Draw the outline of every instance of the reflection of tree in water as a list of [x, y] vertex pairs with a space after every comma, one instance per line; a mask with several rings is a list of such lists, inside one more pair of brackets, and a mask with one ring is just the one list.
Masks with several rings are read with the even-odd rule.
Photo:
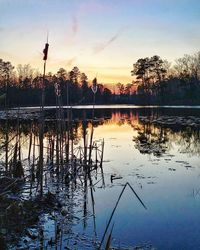
[[[81, 187], [84, 187], [84, 223], [88, 219], [87, 212], [87, 194], [89, 187], [91, 195], [94, 223], [94, 228], [96, 227], [95, 220], [94, 200], [93, 191], [93, 177], [98, 183], [97, 176], [100, 167], [102, 183], [103, 186], [103, 170], [102, 166], [103, 160], [103, 154], [104, 142], [97, 141], [92, 141], [92, 149], [90, 153], [89, 149], [90, 145], [86, 143], [86, 148], [80, 147], [70, 147], [72, 157], [66, 166], [64, 161], [61, 162], [62, 158], [59, 159], [59, 151], [55, 150], [55, 148], [58, 144], [56, 137], [58, 138], [58, 131], [57, 124], [53, 121], [47, 121], [45, 125], [44, 134], [45, 177], [43, 187], [45, 191], [44, 197], [49, 195], [53, 198], [64, 196], [63, 201], [54, 207], [55, 203], [51, 206], [55, 208], [55, 214], [50, 220], [55, 221], [55, 237], [52, 237], [47, 243], [48, 232], [43, 231], [45, 222], [44, 220], [37, 226], [42, 230], [39, 230], [39, 234], [35, 235], [35, 243], [37, 246], [39, 238], [41, 240], [40, 245], [43, 249], [45, 245], [55, 245], [61, 249], [61, 247], [64, 237], [65, 230], [67, 230], [66, 237], [70, 235], [72, 239], [69, 243], [69, 249], [72, 249], [72, 245], [77, 241], [82, 241], [78, 237], [74, 238], [74, 234], [70, 232], [72, 226], [77, 219], [77, 222], [81, 219], [73, 215], [75, 214], [74, 206], [78, 207], [80, 195]], [[14, 173], [15, 169], [12, 158], [14, 159], [16, 145], [20, 148], [20, 153], [22, 146], [23, 155], [22, 159], [26, 176], [26, 184], [29, 190], [26, 197], [30, 195], [31, 199], [37, 196], [38, 186], [38, 180], [37, 176], [38, 170], [38, 166], [37, 162], [38, 156], [38, 150], [36, 149], [39, 145], [38, 141], [39, 133], [39, 126], [38, 121], [19, 121], [8, 121], [8, 127], [7, 132], [9, 145], [14, 147], [9, 150], [9, 163], [8, 167], [13, 177], [15, 178]], [[68, 130], [63, 132], [69, 133], [70, 140], [70, 144], [77, 145], [88, 132], [88, 137], [90, 136], [89, 131], [91, 124], [91, 120], [85, 120], [83, 121], [73, 121]], [[5, 122], [0, 122], [0, 137], [4, 138], [6, 126]], [[68, 226], [63, 227], [63, 219], [60, 215], [68, 216], [66, 222]], [[38, 207], [38, 211], [34, 210], [33, 215], [37, 212], [41, 212]], [[32, 145], [33, 151], [30, 150], [30, 145]], [[98, 126], [98, 122], [96, 122], [94, 126]], [[1, 186], [1, 194], [3, 189], [5, 188]], [[31, 155], [27, 151], [28, 147]], [[28, 153], [29, 157], [24, 156]], [[3, 147], [2, 152], [6, 150]], [[48, 204], [42, 204], [46, 207]], [[65, 186], [67, 190], [65, 194]], [[7, 228], [7, 224], [5, 224], [5, 228]], [[32, 233], [28, 234], [32, 237]], [[23, 209], [26, 209], [25, 204]], [[84, 151], [84, 150], [86, 150], [86, 156]], [[5, 208], [3, 211], [3, 216], [4, 214]]]
[[[138, 133], [133, 139], [135, 143], [135, 147], [143, 154], [153, 154], [157, 156], [161, 155], [171, 148], [173, 143], [178, 144], [180, 152], [188, 153], [192, 155], [200, 155], [200, 134], [199, 129], [188, 126], [182, 126], [162, 124], [152, 124], [151, 121], [159, 117], [163, 118], [157, 113], [152, 112], [147, 114], [134, 110], [117, 110], [111, 111], [106, 110], [104, 114], [98, 110], [97, 115], [98, 118], [94, 121], [94, 128], [104, 124], [109, 125], [114, 124], [120, 126], [127, 124], [131, 126]], [[91, 124], [88, 114], [90, 118], [90, 113], [87, 113], [84, 121], [81, 119], [76, 119], [72, 124], [69, 138], [73, 140], [74, 144], [78, 144], [84, 136], [85, 132], [87, 134]], [[20, 121], [20, 129], [23, 143], [24, 140], [24, 145], [28, 145], [28, 138], [30, 135], [31, 127], [35, 128], [32, 131], [35, 136], [37, 142], [38, 132], [38, 123], [35, 121]], [[47, 139], [49, 134], [56, 136], [56, 123], [50, 121], [46, 122], [45, 133]], [[9, 121], [9, 139], [11, 139], [16, 133], [17, 126], [16, 121]], [[0, 140], [2, 146], [5, 139], [5, 122], [0, 122]], [[140, 112], [143, 116], [140, 116]]]
[[[37, 121], [22, 121], [24, 122], [19, 122], [21, 136], [25, 138], [29, 137], [31, 132], [37, 137], [38, 135], [39, 137], [39, 125]], [[70, 139], [72, 139], [77, 143], [79, 142], [83, 135], [82, 122], [78, 121], [77, 121], [73, 123], [70, 129]], [[46, 125], [44, 130], [44, 134], [47, 139], [50, 135], [55, 136], [57, 132], [56, 122], [46, 122]], [[8, 135], [10, 139], [16, 134], [18, 125], [17, 126], [16, 121], [9, 121]], [[4, 139], [5, 127], [5, 123], [1, 121], [0, 126], [0, 141], [3, 141]], [[88, 129], [89, 125], [89, 121], [86, 124], [86, 129]]]
[[169, 140], [174, 142], [175, 144], [179, 146], [179, 151], [183, 153], [186, 153], [192, 156], [200, 156], [200, 130], [191, 127], [187, 127], [184, 129], [182, 128], [181, 130], [174, 132], [169, 133]]
[[136, 124], [132, 123], [131, 125], [137, 132], [137, 136], [134, 136], [133, 141], [135, 142], [135, 146], [141, 153], [146, 154], [153, 154], [156, 156], [160, 156], [164, 153], [172, 148], [174, 143], [179, 147], [179, 152], [200, 156], [200, 129], [188, 126], [183, 126], [181, 127], [175, 124], [173, 125], [161, 124], [163, 125], [155, 125], [150, 122], [151, 119], [147, 119], [146, 121], [140, 121]]
[[144, 124], [141, 126], [137, 126], [136, 130], [138, 131], [136, 136], [133, 137], [133, 141], [135, 142], [135, 147], [143, 154], [152, 154], [156, 156], [160, 156], [164, 153], [165, 153], [167, 149], [166, 142], [168, 141], [167, 132], [166, 130], [161, 127], [160, 128], [156, 128], [155, 126], [150, 123], [146, 123], [148, 124]]
[[[108, 112], [96, 118], [93, 124], [95, 128], [104, 124], [108, 125], [113, 124], [123, 129], [129, 126], [133, 128], [133, 134], [136, 134], [133, 139], [136, 147], [142, 154], [152, 154], [156, 156], [160, 156], [170, 149], [174, 144], [178, 145], [180, 151], [194, 155], [200, 155], [200, 133], [199, 129], [188, 126], [182, 126], [182, 127], [172, 124], [170, 125], [163, 122], [163, 124], [152, 124], [152, 120], [157, 119], [150, 114], [150, 118], [140, 120], [139, 112], [125, 111], [127, 112], [114, 111], [109, 119], [108, 116]], [[69, 226], [64, 228], [63, 223], [63, 217], [55, 219], [56, 223], [56, 230], [60, 232], [55, 238], [57, 246], [61, 246], [62, 242], [62, 233], [64, 230], [68, 230], [67, 237], [69, 234], [73, 240], [74, 235], [70, 223], [76, 223], [77, 218], [76, 209], [80, 204], [78, 200], [79, 195], [76, 192], [76, 185], [82, 185], [82, 191], [81, 195], [83, 204], [82, 207], [83, 216], [78, 219], [83, 218], [83, 226], [87, 227], [87, 221], [92, 214], [93, 218], [94, 235], [96, 239], [96, 228], [94, 202], [94, 198], [93, 193], [95, 184], [91, 182], [98, 176], [95, 168], [88, 180], [87, 175], [81, 175], [80, 183], [75, 181], [72, 183], [74, 177], [71, 172], [65, 179], [66, 191], [64, 194], [63, 210], [60, 212], [66, 217], [65, 224]], [[81, 142], [82, 138], [86, 138], [91, 126], [91, 120], [86, 117], [83, 119], [75, 119], [72, 123], [70, 129], [70, 140], [76, 145]], [[19, 121], [19, 128], [21, 135], [21, 144], [27, 149], [29, 144], [29, 140], [31, 133], [36, 137], [36, 144], [38, 144], [37, 139], [39, 133], [38, 122], [34, 121]], [[56, 123], [52, 121], [47, 121], [45, 125], [45, 140], [52, 136], [56, 137], [57, 133]], [[9, 121], [8, 131], [9, 139], [10, 141], [17, 132], [17, 123]], [[5, 123], [0, 123], [0, 140], [4, 141]], [[68, 246], [70, 247], [75, 243], [72, 239]], [[88, 208], [88, 204], [92, 203], [92, 212], [90, 211], [91, 207]], [[103, 185], [103, 173], [102, 176], [102, 187]], [[59, 188], [63, 188], [62, 183]], [[88, 198], [92, 201], [88, 203]], [[57, 243], [60, 239], [61, 244]], [[84, 145], [87, 143], [82, 141]], [[57, 184], [55, 180], [55, 188]], [[77, 197], [77, 204], [75, 201]], [[68, 217], [65, 215], [67, 213]]]

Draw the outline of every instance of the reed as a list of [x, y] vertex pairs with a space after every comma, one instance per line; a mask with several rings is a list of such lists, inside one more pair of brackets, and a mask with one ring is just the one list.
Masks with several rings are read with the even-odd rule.
[[132, 191], [136, 197], [145, 209], [147, 209], [147, 208], [142, 201], [135, 191], [129, 183], [128, 181], [124, 186], [120, 194], [119, 195], [119, 196], [115, 205], [112, 211], [107, 224], [103, 235], [102, 239], [100, 243], [99, 249], [101, 249], [101, 247], [103, 243], [109, 227], [112, 220], [114, 214], [116, 210], [120, 200], [127, 186], [129, 186]]

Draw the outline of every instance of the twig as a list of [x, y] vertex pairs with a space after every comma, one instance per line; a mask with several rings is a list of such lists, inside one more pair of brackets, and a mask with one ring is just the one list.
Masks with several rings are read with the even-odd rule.
[[99, 247], [100, 250], [103, 243], [104, 239], [110, 224], [113, 216], [120, 200], [125, 189], [127, 185], [128, 185], [131, 189], [142, 205], [146, 210], [147, 208], [137, 194], [128, 182], [124, 185], [124, 186], [120, 194], [113, 210], [110, 217], [105, 230]]

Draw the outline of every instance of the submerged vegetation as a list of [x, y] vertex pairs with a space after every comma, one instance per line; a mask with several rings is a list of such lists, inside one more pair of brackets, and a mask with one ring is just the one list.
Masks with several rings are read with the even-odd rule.
[[[116, 227], [114, 215], [117, 206], [124, 203], [122, 195], [130, 184], [120, 185], [119, 196], [110, 207], [114, 209], [108, 214], [106, 224], [102, 226], [101, 234], [99, 236], [96, 221], [97, 217], [95, 193], [105, 187], [114, 186], [118, 183], [123, 183], [125, 178], [114, 173], [112, 175], [104, 174], [104, 140], [95, 140], [95, 130], [103, 125], [116, 124], [120, 127], [127, 124], [137, 133], [133, 138], [134, 147], [143, 155], [154, 155], [158, 159], [167, 154], [172, 147], [171, 142], [174, 137], [177, 144], [181, 149], [189, 155], [199, 155], [200, 137], [199, 133], [200, 121], [197, 114], [198, 110], [193, 112], [185, 110], [182, 116], [162, 110], [121, 110], [96, 110], [93, 117], [93, 110], [62, 109], [62, 106], [56, 110], [45, 111], [43, 164], [42, 197], [41, 193], [41, 181], [39, 167], [39, 134], [40, 126], [38, 122], [39, 112], [34, 113], [33, 117], [24, 115], [22, 111], [17, 113], [16, 117], [10, 116], [8, 122], [5, 118], [0, 122], [1, 156], [0, 199], [1, 244], [6, 250], [6, 244], [9, 249], [26, 249], [43, 248], [78, 249], [102, 249], [114, 245], [114, 249], [127, 249], [122, 246], [118, 247], [115, 241], [113, 241]], [[91, 232], [85, 235], [76, 233], [72, 228], [77, 226], [82, 223], [83, 228], [91, 227]], [[133, 196], [145, 207], [152, 209], [147, 202], [140, 197], [140, 193], [133, 188]], [[140, 249], [155, 249], [149, 244], [139, 244]], [[185, 165], [185, 169], [192, 169], [191, 163], [176, 163]], [[143, 181], [145, 177], [136, 173], [136, 180]], [[148, 177], [146, 183], [152, 184], [156, 182]], [[174, 168], [170, 166], [169, 171], [174, 172]], [[138, 249], [130, 246], [128, 249]], [[6, 149], [8, 152], [6, 161]]]
[[[94, 141], [93, 136], [93, 122], [84, 120], [81, 128], [77, 128], [71, 118], [71, 112], [67, 112], [69, 116], [67, 122], [64, 118], [59, 116], [58, 112], [63, 113], [59, 109], [56, 113], [57, 119], [45, 122], [44, 130], [43, 151], [41, 153], [40, 132], [41, 126], [37, 121], [26, 124], [20, 117], [13, 124], [9, 122], [9, 128], [6, 120], [2, 128], [7, 134], [6, 138], [0, 138], [4, 141], [1, 150], [0, 195], [1, 203], [0, 211], [1, 219], [1, 244], [6, 246], [6, 243], [17, 245], [20, 250], [23, 245], [29, 244], [31, 239], [41, 239], [44, 233], [33, 234], [29, 232], [28, 228], [39, 222], [39, 217], [42, 213], [51, 214], [51, 213], [62, 214], [66, 216], [73, 216], [68, 200], [78, 190], [83, 189], [85, 212], [86, 213], [87, 194], [89, 188], [93, 202], [93, 176], [100, 172], [102, 177], [100, 181], [104, 180], [102, 167], [103, 159], [104, 141]], [[18, 240], [21, 235], [28, 237], [20, 246]], [[57, 238], [53, 238], [48, 241], [48, 245], [56, 245]], [[27, 145], [27, 153], [25, 159], [21, 148]], [[69, 198], [62, 200], [59, 197], [65, 194]], [[42, 153], [43, 166], [40, 165], [40, 159]], [[23, 135], [26, 135], [26, 140], [22, 140]], [[74, 136], [80, 132], [80, 137]], [[62, 231], [60, 227], [59, 230], [58, 236]], [[89, 128], [85, 125], [89, 123]]]

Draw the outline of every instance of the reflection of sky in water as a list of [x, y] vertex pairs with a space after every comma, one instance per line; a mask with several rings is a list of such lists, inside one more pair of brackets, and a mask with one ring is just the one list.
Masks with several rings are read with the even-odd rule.
[[[155, 247], [159, 249], [197, 249], [200, 244], [199, 232], [200, 226], [200, 193], [196, 194], [200, 186], [199, 180], [200, 174], [199, 156], [200, 148], [199, 130], [192, 131], [185, 128], [173, 130], [173, 128], [167, 127], [162, 135], [165, 141], [157, 144], [159, 134], [161, 134], [161, 130], [159, 126], [152, 126], [145, 125], [138, 118], [138, 114], [129, 112], [121, 115], [119, 111], [112, 114], [111, 119], [105, 120], [103, 124], [96, 126], [94, 132], [95, 139], [104, 138], [105, 142], [104, 161], [104, 170], [106, 187], [102, 189], [102, 183], [101, 181], [96, 185], [94, 194], [95, 202], [96, 226], [98, 239], [100, 240], [103, 234], [110, 215], [113, 209], [124, 184], [128, 181], [145, 204], [149, 209], [145, 210], [131, 191], [129, 187], [127, 187], [121, 199], [112, 221], [114, 224], [112, 243], [116, 246], [130, 245], [134, 246], [139, 244], [150, 243]], [[83, 199], [81, 190], [76, 196], [81, 197], [77, 203], [77, 207], [75, 208], [76, 214], [80, 221], [73, 226], [73, 231], [82, 235], [89, 235], [90, 239], [94, 238], [94, 230], [90, 192], [88, 189], [88, 208], [89, 212], [87, 222], [87, 228], [83, 230], [83, 221], [81, 217], [83, 214]], [[136, 138], [140, 135], [145, 136], [149, 140], [154, 142], [156, 147], [159, 145], [163, 150], [159, 156], [152, 153], [140, 153]], [[111, 181], [110, 178], [112, 174], [123, 178]], [[52, 222], [46, 222], [46, 226], [51, 233], [51, 226]], [[27, 149], [28, 143], [26, 143], [23, 152], [24, 156], [28, 153]], [[67, 220], [63, 222], [67, 225]]]
[[[182, 146], [176, 139], [181, 135], [173, 136], [169, 135], [169, 140], [170, 146], [164, 154], [159, 157], [147, 154], [142, 154], [134, 147], [133, 136], [138, 135], [136, 130], [126, 123], [120, 125], [109, 123], [95, 129], [95, 136], [98, 138], [103, 136], [105, 140], [104, 171], [106, 178], [107, 189], [95, 189], [95, 200], [96, 220], [98, 235], [102, 235], [106, 224], [117, 200], [118, 196], [122, 189], [122, 185], [128, 181], [132, 186], [148, 208], [146, 212], [129, 188], [128, 186], [120, 202], [113, 219], [114, 226], [113, 235], [116, 246], [120, 243], [128, 245], [137, 245], [140, 243], [151, 242], [157, 249], [195, 249], [200, 244], [199, 233], [200, 216], [199, 218], [200, 198], [198, 195], [194, 197], [196, 190], [200, 188], [199, 179], [199, 157], [188, 153], [180, 153]], [[124, 177], [121, 179], [114, 180], [112, 186], [109, 178], [112, 173]]]

